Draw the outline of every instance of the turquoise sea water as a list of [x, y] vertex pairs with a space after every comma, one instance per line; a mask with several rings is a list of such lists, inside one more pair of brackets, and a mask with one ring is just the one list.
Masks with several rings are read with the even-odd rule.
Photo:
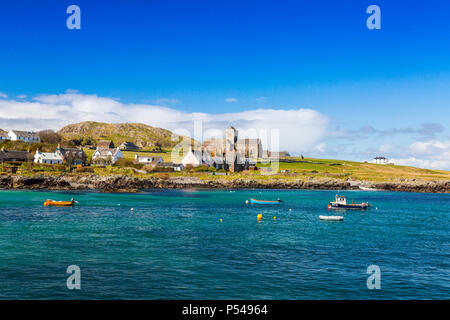
[[[408, 193], [351, 191], [339, 192], [356, 202], [369, 201], [375, 206], [367, 211], [342, 211], [344, 222], [319, 221], [318, 215], [337, 214], [327, 210], [327, 203], [334, 198], [335, 191], [276, 190], [207, 190], [160, 190], [136, 194], [114, 194], [87, 192], [0, 191], [0, 299], [295, 299], [450, 299], [450, 251], [449, 240], [450, 194]], [[381, 290], [368, 290], [366, 268], [374, 263], [381, 269]], [[66, 268], [74, 264], [81, 268], [81, 290], [68, 290]], [[282, 206], [257, 206], [244, 204], [249, 197], [264, 199], [282, 198], [285, 202]], [[43, 207], [44, 199], [68, 200], [73, 197], [80, 203], [72, 208]], [[257, 222], [256, 215], [263, 214], [263, 221]]]

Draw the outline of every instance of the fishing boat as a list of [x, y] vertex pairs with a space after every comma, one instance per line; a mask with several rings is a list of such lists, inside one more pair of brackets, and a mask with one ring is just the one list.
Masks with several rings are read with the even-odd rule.
[[335, 221], [343, 221], [344, 219], [344, 217], [342, 216], [326, 216], [320, 215], [319, 218], [320, 220]]
[[372, 206], [371, 205], [371, 204], [367, 202], [359, 203], [354, 203], [348, 204], [345, 196], [341, 196], [337, 195], [335, 197], [335, 201], [333, 202], [329, 202], [328, 208], [331, 209], [365, 209]]
[[44, 201], [44, 206], [58, 206], [63, 207], [72, 206], [77, 202], [73, 199], [72, 199], [69, 201], [57, 201], [49, 199], [46, 199], [45, 203]]
[[275, 200], [277, 201], [263, 200], [259, 200], [251, 198], [250, 199], [250, 203], [253, 204], [258, 204], [273, 205], [277, 205], [281, 204], [282, 200], [280, 199]]

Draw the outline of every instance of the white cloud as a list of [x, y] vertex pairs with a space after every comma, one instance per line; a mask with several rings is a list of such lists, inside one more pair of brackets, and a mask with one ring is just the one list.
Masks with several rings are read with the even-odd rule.
[[326, 144], [324, 143], [320, 143], [318, 144], [314, 147], [314, 151], [321, 153], [324, 153], [326, 150]]
[[431, 141], [420, 142], [416, 142], [412, 144], [411, 144], [409, 148], [412, 153], [420, 155], [435, 156], [440, 156], [444, 154], [445, 156], [450, 157], [450, 141], [446, 141], [442, 142], [437, 140], [429, 140]]
[[0, 92], [0, 98], [6, 98], [9, 96], [7, 94]]
[[81, 94], [73, 91], [62, 94], [42, 95], [26, 100], [0, 100], [0, 129], [19, 129], [30, 130], [53, 129], [57, 130], [65, 125], [82, 121], [94, 121], [115, 123], [128, 122], [139, 122], [158, 127], [166, 128], [173, 131], [183, 129], [193, 133], [194, 121], [202, 121], [203, 131], [216, 132], [223, 132], [226, 127], [233, 124], [239, 131], [240, 137], [261, 137], [264, 145], [271, 144], [271, 149], [277, 148], [275, 144], [271, 143], [270, 134], [279, 132], [279, 149], [295, 153], [307, 152], [319, 144], [325, 135], [329, 119], [319, 112], [309, 109], [257, 109], [240, 112], [216, 114], [202, 113], [190, 113], [175, 109], [158, 105], [124, 103], [112, 98]]
[[391, 159], [395, 164], [415, 166], [423, 168], [438, 169], [445, 169], [450, 170], [450, 141], [428, 140], [430, 141], [425, 141], [412, 143], [409, 147], [406, 152], [410, 156], [403, 158]]
[[229, 103], [233, 103], [237, 102], [237, 99], [235, 98], [228, 98], [224, 100]]
[[417, 167], [421, 168], [434, 169], [450, 170], [450, 160], [437, 160], [423, 159], [419, 159], [414, 157], [411, 157], [407, 158], [396, 158], [390, 159], [390, 162], [392, 162], [396, 165], [401, 165]]

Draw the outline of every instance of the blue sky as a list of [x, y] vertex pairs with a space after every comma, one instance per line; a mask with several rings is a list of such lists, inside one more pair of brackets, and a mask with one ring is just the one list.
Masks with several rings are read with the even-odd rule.
[[[77, 89], [77, 99], [91, 96], [119, 101], [125, 109], [130, 103], [165, 107], [183, 114], [206, 113], [227, 123], [225, 113], [240, 114], [257, 109], [276, 110], [312, 110], [327, 118], [326, 122], [317, 121], [327, 128], [309, 146], [295, 147], [292, 142], [280, 145], [316, 156], [363, 160], [382, 153], [391, 158], [408, 160], [415, 165], [450, 168], [443, 158], [450, 152], [450, 134], [448, 126], [450, 93], [450, 1], [426, 1], [177, 1], [17, 1], [0, 3], [0, 90], [4, 104], [12, 105], [36, 102], [36, 96], [62, 95]], [[66, 25], [66, 7], [76, 3], [81, 9], [81, 30], [67, 30]], [[381, 9], [381, 30], [369, 30], [366, 26], [366, 7], [376, 3]], [[5, 106], [0, 117], [0, 128], [36, 124], [31, 121], [20, 122], [20, 115], [10, 116]], [[293, 135], [316, 136], [308, 131], [295, 132], [295, 123], [291, 123]], [[416, 143], [426, 143], [430, 148], [417, 153]], [[25, 113], [23, 119], [38, 118]], [[442, 152], [438, 158], [433, 158], [435, 152]], [[298, 125], [312, 125], [301, 121]]]

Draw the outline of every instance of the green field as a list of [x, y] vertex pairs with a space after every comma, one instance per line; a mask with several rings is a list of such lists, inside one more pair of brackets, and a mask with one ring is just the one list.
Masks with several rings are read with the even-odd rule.
[[[331, 177], [339, 179], [345, 179], [349, 178], [356, 180], [385, 181], [404, 178], [405, 179], [436, 180], [450, 180], [450, 171], [424, 169], [406, 166], [374, 164], [350, 161], [325, 159], [304, 158], [302, 162], [289, 163], [279, 162], [279, 170], [290, 170], [284, 175], [301, 175], [321, 177]], [[270, 166], [269, 164], [259, 164], [258, 167], [265, 167]], [[298, 158], [289, 158], [295, 160], [301, 160]]]

